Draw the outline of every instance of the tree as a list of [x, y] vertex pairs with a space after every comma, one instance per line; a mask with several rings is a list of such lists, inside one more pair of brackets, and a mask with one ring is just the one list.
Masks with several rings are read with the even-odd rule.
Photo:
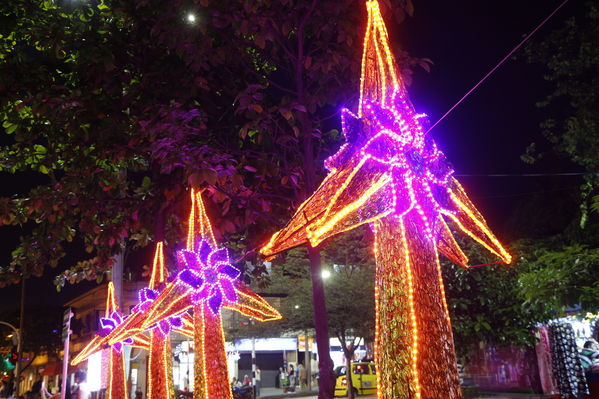
[[[470, 269], [464, 269], [446, 260], [442, 260], [442, 267], [448, 305], [452, 322], [456, 352], [459, 358], [467, 358], [474, 346], [482, 341], [492, 345], [523, 345], [528, 346], [533, 344], [535, 339], [532, 333], [536, 323], [547, 321], [552, 315], [551, 311], [540, 303], [529, 303], [518, 280], [527, 269], [526, 252], [523, 252], [524, 246], [513, 246], [513, 252], [518, 255], [513, 264], [507, 265], [502, 264], [477, 267]], [[470, 265], [486, 264], [494, 260], [472, 243], [460, 243], [470, 258]]]
[[[338, 147], [340, 138], [337, 129], [331, 129], [331, 119], [337, 116], [338, 105], [356, 103], [352, 95], [357, 92], [360, 60], [358, 55], [363, 32], [361, 21], [365, 11], [354, 1], [297, 1], [281, 0], [279, 5], [287, 11], [281, 15], [277, 2], [241, 2], [235, 9], [240, 9], [240, 17], [233, 17], [239, 24], [239, 32], [250, 40], [260, 66], [255, 83], [239, 96], [238, 112], [249, 112], [249, 119], [239, 132], [241, 138], [255, 142], [266, 151], [282, 171], [281, 184], [291, 189], [294, 208], [306, 199], [315, 189], [323, 174], [322, 165], [323, 158], [332, 153], [332, 147]], [[328, 323], [326, 318], [324, 289], [321, 278], [321, 261], [319, 248], [308, 248], [312, 286], [312, 294], [317, 344], [319, 352], [319, 398], [332, 398], [334, 387], [332, 364], [328, 351]], [[397, 2], [396, 15], [400, 19], [413, 10], [411, 1]]]
[[561, 233], [543, 239], [522, 241], [523, 253], [520, 261], [526, 265], [526, 269], [520, 275], [518, 280], [526, 301], [538, 307], [542, 306], [555, 314], [561, 314], [568, 308], [579, 306], [586, 312], [595, 312], [599, 311], [598, 300], [599, 277], [596, 272], [599, 267], [599, 249], [596, 244], [599, 240], [599, 222], [596, 215], [591, 214], [585, 227], [581, 228], [578, 223], [573, 222]]
[[[326, 265], [327, 277], [320, 276], [326, 289], [326, 310], [329, 322], [329, 332], [340, 340], [347, 363], [347, 369], [351, 370], [350, 363], [361, 341], [370, 342], [374, 341], [374, 265], [370, 251], [372, 236], [366, 226], [329, 241], [322, 247], [324, 264]], [[263, 324], [249, 324], [238, 319], [233, 321], [232, 326], [227, 329], [227, 338], [232, 339], [253, 336], [276, 336], [286, 333], [302, 334], [307, 330], [314, 331], [315, 325], [312, 309], [311, 279], [310, 268], [305, 249], [293, 249], [281, 258], [276, 260], [268, 277], [269, 281], [265, 295], [271, 294], [284, 295], [280, 299], [278, 309], [285, 316], [280, 320]], [[351, 381], [348, 381], [348, 391], [353, 398]]]
[[[543, 134], [552, 145], [554, 150], [564, 155], [585, 170], [585, 183], [582, 189], [583, 200], [581, 207], [583, 212], [581, 222], [584, 227], [587, 217], [588, 199], [596, 190], [599, 185], [599, 160], [596, 155], [599, 151], [599, 117], [596, 111], [599, 107], [599, 49], [597, 45], [599, 34], [599, 8], [595, 2], [587, 1], [578, 11], [576, 15], [568, 19], [563, 26], [550, 32], [544, 39], [533, 43], [527, 47], [528, 62], [542, 64], [546, 70], [544, 77], [551, 85], [552, 91], [544, 100], [538, 103], [540, 107], [545, 108], [550, 116], [541, 125]], [[529, 148], [524, 160], [532, 163], [537, 155], [534, 142]], [[599, 196], [594, 196], [594, 209], [599, 209]]]
[[[173, 4], [119, 2], [79, 3], [24, 0], [1, 4], [0, 11], [3, 21], [0, 32], [0, 118], [9, 140], [0, 150], [1, 169], [27, 181], [17, 196], [0, 199], [1, 224], [22, 227], [21, 243], [13, 252], [11, 263], [0, 271], [0, 286], [31, 274], [40, 275], [46, 266], [56, 267], [69, 249], [70, 258], [59, 284], [97, 278], [112, 265], [112, 255], [121, 251], [123, 241], [142, 246], [168, 222], [171, 242], [182, 236], [179, 226], [184, 219], [176, 213], [186, 201], [185, 187], [188, 181], [194, 185], [220, 180], [222, 186], [241, 180], [236, 170], [243, 167], [227, 155], [214, 150], [216, 138], [206, 132], [209, 127], [196, 104], [203, 103], [202, 111], [218, 113], [219, 97], [210, 93], [219, 90], [228, 108], [234, 96], [220, 78], [214, 88], [207, 83], [222, 65], [232, 67], [240, 57], [218, 48], [218, 32], [206, 27], [206, 34], [198, 34], [197, 29], [182, 22], [180, 12]], [[211, 58], [197, 57], [202, 52], [220, 54]], [[235, 74], [242, 80], [243, 71], [238, 69]]]
[[[357, 85], [364, 9], [353, 1], [327, 1], [219, 2], [203, 0], [193, 6], [181, 0], [172, 2], [107, 0], [82, 4], [66, 1], [20, 0], [0, 5], [0, 118], [9, 140], [0, 150], [1, 169], [31, 183], [14, 197], [0, 199], [0, 219], [3, 224], [22, 227], [22, 237], [9, 265], [0, 269], [0, 284], [12, 283], [29, 274], [40, 275], [45, 266], [66, 268], [57, 284], [98, 278], [113, 265], [112, 256], [127, 247], [145, 246], [152, 238], [176, 243], [180, 236], [188, 186], [205, 186], [220, 217], [214, 218], [219, 234], [243, 244], [247, 251], [264, 241], [265, 225], [278, 225], [313, 191], [322, 175], [322, 160], [339, 144], [337, 106], [352, 104]], [[326, 351], [328, 341], [324, 291], [320, 278], [320, 250], [310, 249], [312, 288], [318, 347]], [[329, 355], [321, 352], [321, 397], [331, 397], [334, 382]], [[398, 21], [414, 10], [410, 0], [387, 2]], [[187, 12], [196, 12], [196, 22], [185, 22]], [[403, 53], [404, 65], [417, 65]]]
[[373, 343], [375, 330], [374, 261], [371, 253], [372, 235], [365, 226], [347, 233], [330, 241], [324, 248], [325, 259], [331, 272], [331, 276], [326, 279], [327, 305], [331, 332], [339, 339], [346, 361], [348, 395], [349, 399], [354, 399], [354, 389], [351, 374], [353, 369], [351, 365], [355, 352], [362, 340]]

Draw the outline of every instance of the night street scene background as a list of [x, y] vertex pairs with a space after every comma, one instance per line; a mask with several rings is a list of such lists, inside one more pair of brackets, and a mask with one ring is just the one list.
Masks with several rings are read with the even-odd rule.
[[[471, 1], [391, 0], [172, 0], [5, 0], [0, 7], [0, 398], [148, 399], [317, 397], [414, 398], [599, 398], [599, 2], [592, 0]], [[418, 117], [377, 86], [391, 85], [394, 67]], [[392, 106], [395, 117], [407, 121], [408, 130], [374, 135], [386, 123], [379, 105]], [[369, 37], [377, 51], [367, 52], [368, 28], [378, 33], [385, 23], [394, 66], [386, 71], [371, 69], [385, 63], [385, 35]], [[386, 206], [371, 190], [383, 180], [389, 197]], [[403, 138], [423, 128], [423, 147]], [[446, 220], [453, 244], [447, 242], [439, 221]], [[475, 205], [451, 208], [455, 196]], [[377, 111], [361, 111], [369, 100]], [[429, 153], [431, 138], [440, 152]], [[349, 202], [368, 198], [354, 209]], [[402, 214], [402, 199], [412, 201]]]

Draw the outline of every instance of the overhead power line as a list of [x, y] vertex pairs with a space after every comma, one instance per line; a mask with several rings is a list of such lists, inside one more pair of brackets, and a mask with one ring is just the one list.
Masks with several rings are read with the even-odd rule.
[[455, 174], [456, 177], [537, 177], [558, 176], [581, 176], [591, 174], [597, 174], [595, 173], [571, 172], [566, 172], [562, 173], [533, 173], [511, 174]]
[[527, 41], [548, 21], [569, 1], [565, 0], [555, 9], [543, 20], [537, 25], [535, 29], [525, 36], [523, 40], [519, 43], [496, 65], [477, 83], [461, 98], [439, 119], [428, 129], [427, 133], [431, 131], [435, 127], [475, 90], [490, 76], [508, 59]]

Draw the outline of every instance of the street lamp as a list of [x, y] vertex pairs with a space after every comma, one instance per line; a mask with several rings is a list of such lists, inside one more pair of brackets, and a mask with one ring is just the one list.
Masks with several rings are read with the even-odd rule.
[[329, 270], [325, 269], [323, 271], [322, 269], [321, 275], [322, 279], [327, 279], [331, 276], [331, 272]]
[[192, 24], [196, 22], [196, 16], [192, 13], [188, 13], [186, 19], [190, 24]]

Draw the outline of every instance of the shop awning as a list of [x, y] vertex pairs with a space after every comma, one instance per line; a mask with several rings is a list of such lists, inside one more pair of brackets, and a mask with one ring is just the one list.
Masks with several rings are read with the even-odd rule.
[[61, 363], [53, 362], [55, 363], [50, 363], [45, 366], [43, 370], [40, 374], [42, 376], [48, 376], [57, 375], [61, 374], [62, 370], [62, 365]]

